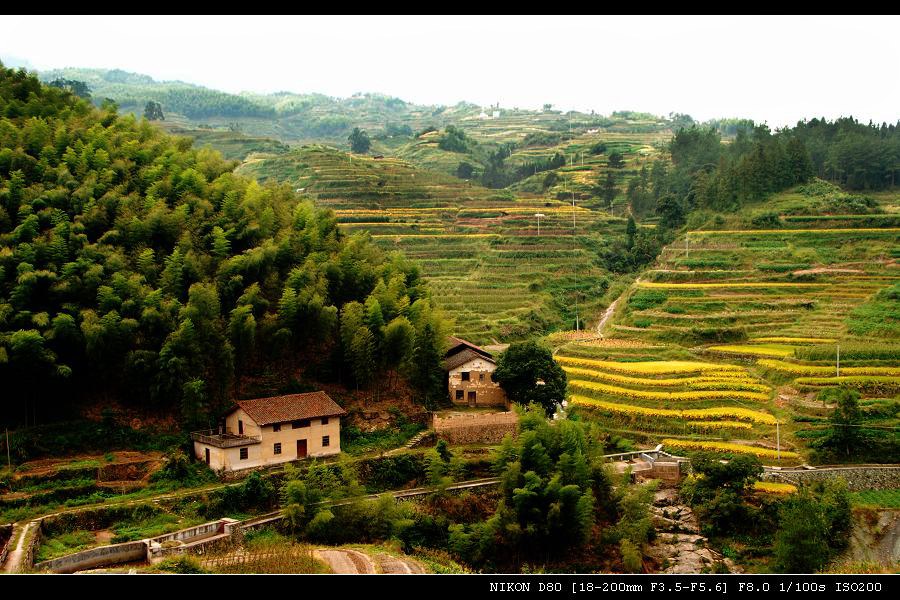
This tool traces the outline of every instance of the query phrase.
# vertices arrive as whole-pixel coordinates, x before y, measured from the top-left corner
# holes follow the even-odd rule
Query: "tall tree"
[[[361,130],[359,127],[355,127],[347,138],[351,146],[351,151],[358,154],[364,154],[370,151],[371,142],[369,137],[365,130]]]
[[[499,357],[496,369],[492,375],[493,380],[498,382],[511,401],[524,405],[534,403],[540,405],[549,416],[556,411],[556,406],[564,400],[566,391],[566,374],[554,359],[550,349],[534,341],[513,342]]]

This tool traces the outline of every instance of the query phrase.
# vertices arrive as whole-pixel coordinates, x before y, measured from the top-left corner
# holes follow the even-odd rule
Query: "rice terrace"
[[[634,48],[614,18],[564,18],[566,34],[526,17],[519,32],[501,18],[437,21],[399,17],[376,50],[348,33],[361,25],[352,18],[261,17],[257,28],[222,19],[241,58],[223,75],[224,57],[160,57],[160,69],[145,75],[122,40],[122,60],[69,65],[63,48],[37,47],[0,23],[0,374],[5,407],[0,452],[0,573],[297,574],[483,574],[554,575],[875,574],[900,572],[900,121],[880,99],[897,97],[896,80],[884,81],[876,99],[847,98],[853,115],[826,102],[841,95],[822,75],[775,102],[771,89],[685,71],[672,86],[657,54],[692,62],[665,23],[648,17],[648,27],[673,43]],[[538,34],[589,57],[598,30],[647,69],[610,64],[588,90],[584,70],[537,53]],[[794,58],[756,62],[722,35],[745,36],[726,21],[672,18],[679,30],[720,40],[721,57],[738,56],[743,68],[788,69]],[[450,31],[474,36],[449,63],[440,44],[412,52],[395,44]],[[506,52],[486,25],[527,41],[502,68],[484,69],[476,47]],[[177,18],[171,39],[185,38],[183,23],[210,49],[223,46],[202,20]],[[249,38],[299,58],[293,69],[278,67]],[[6,17],[23,29],[63,24],[57,18]],[[454,75],[465,63],[478,87]],[[402,96],[346,90],[396,88]],[[806,43],[824,45],[819,35],[803,28]],[[798,20],[757,19],[761,28]],[[85,33],[98,26],[77,18]]]

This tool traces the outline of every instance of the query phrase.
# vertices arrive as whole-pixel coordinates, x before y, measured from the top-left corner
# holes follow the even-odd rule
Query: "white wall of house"
[[[222,448],[195,441],[194,448],[196,458],[201,461],[206,461],[206,449],[210,451],[209,467],[215,470],[224,470],[228,471],[246,469],[298,460],[298,440],[306,440],[306,457],[323,457],[340,453],[340,417],[314,418],[308,420],[309,424],[295,428],[291,422],[279,424],[279,431],[275,431],[277,425],[268,425],[260,427],[242,410],[236,410],[226,418],[226,428],[229,433],[238,434],[238,419],[243,422],[244,436],[261,436],[262,442],[236,447]],[[246,449],[246,458],[241,458],[241,449]],[[276,448],[276,444],[280,444],[280,448]]]

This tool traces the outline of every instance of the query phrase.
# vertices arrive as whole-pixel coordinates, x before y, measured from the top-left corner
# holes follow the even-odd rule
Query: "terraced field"
[[[456,178],[420,169],[401,159],[360,157],[321,146],[307,146],[285,154],[247,160],[240,170],[261,180],[272,179],[286,182],[314,198],[318,205],[332,208],[344,232],[367,232],[386,250],[396,249],[419,261],[437,300],[455,322],[455,333],[477,343],[507,341],[560,328],[574,328],[576,300],[582,322],[610,302],[615,282],[602,268],[598,255],[611,234],[624,232],[625,219],[546,197],[483,188]]]
[[[874,417],[866,423],[888,435],[897,435],[896,397],[900,388],[900,232],[889,214],[837,220],[832,228],[807,226],[817,216],[826,224],[830,215],[814,215],[786,223],[784,230],[695,230],[663,251],[654,269],[648,271],[630,288],[605,331],[606,340],[563,342],[556,354],[568,375],[575,409],[615,431],[653,437],[674,448],[755,453],[768,462],[777,460],[775,421],[780,422],[781,464],[809,457],[807,442],[821,434],[832,407],[816,399],[817,392],[830,387],[849,387],[862,393],[862,409]]]

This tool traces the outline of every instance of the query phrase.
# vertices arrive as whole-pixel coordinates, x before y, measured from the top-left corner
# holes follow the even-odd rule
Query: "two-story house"
[[[204,461],[214,470],[232,471],[286,462],[306,458],[332,455],[340,452],[340,418],[347,413],[323,391],[316,392],[236,401],[236,405],[226,414],[224,425],[221,429],[192,433],[196,458]]]
[[[509,403],[505,393],[499,385],[492,380],[492,374],[496,367],[496,363],[492,354],[480,347],[460,338],[450,337],[451,345],[444,358],[443,365],[448,375],[448,389],[452,403],[471,407],[490,406],[498,406],[508,409]]]

